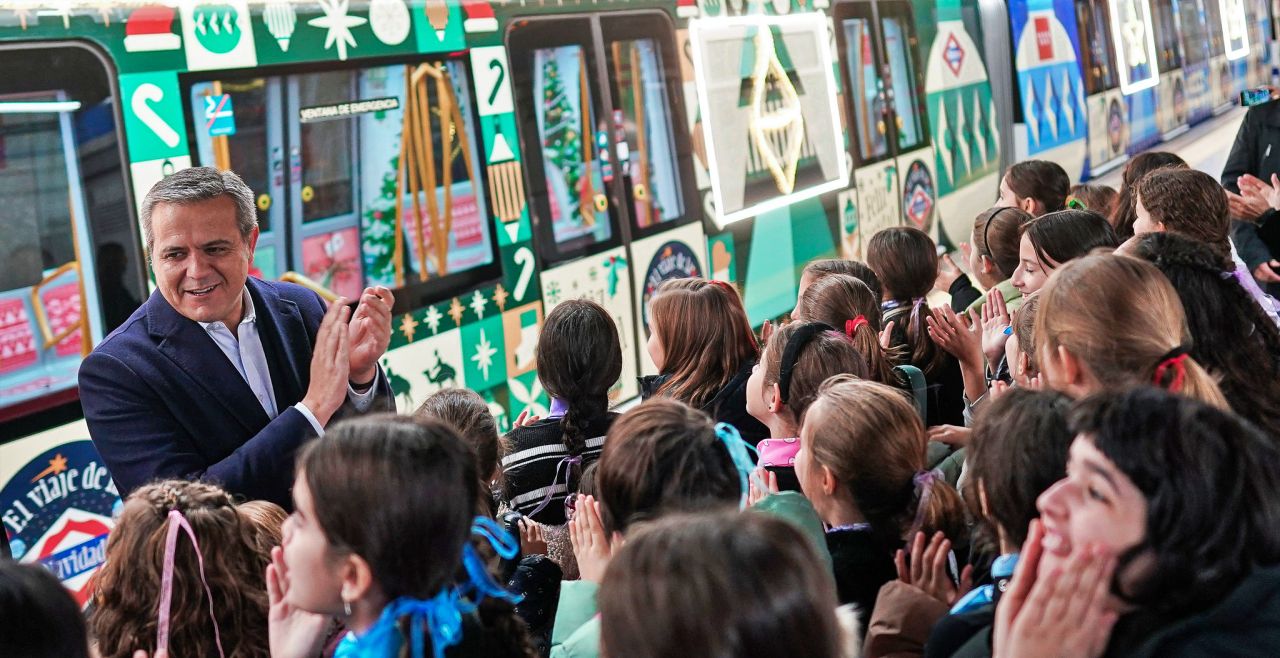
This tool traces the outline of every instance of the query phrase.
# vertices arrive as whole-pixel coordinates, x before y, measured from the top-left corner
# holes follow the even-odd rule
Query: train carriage
[[[468,386],[484,396],[503,430],[523,411],[544,415],[550,403],[537,378],[535,342],[546,312],[562,300],[588,295],[608,308],[620,327],[625,366],[611,397],[620,402],[637,396],[636,376],[654,371],[645,349],[648,299],[663,279],[699,275],[736,284],[754,325],[789,312],[804,263],[821,256],[863,257],[867,237],[884,226],[910,223],[951,247],[967,239],[970,220],[996,197],[1000,172],[1016,158],[1049,157],[1078,177],[1130,148],[1131,102],[1125,97],[1121,147],[1093,158],[1094,140],[1111,135],[1110,118],[1095,126],[1091,83],[1075,10],[1089,2],[1000,0],[636,0],[367,0],[158,0],[151,2],[28,2],[0,7],[0,243],[7,268],[0,268],[0,521],[15,557],[48,565],[83,600],[119,498],[84,426],[74,385],[78,363],[152,291],[138,224],[138,203],[152,184],[179,169],[200,165],[236,170],[255,192],[261,234],[252,263],[255,276],[306,281],[329,294],[354,295],[365,285],[387,285],[396,291],[392,344],[382,363],[403,411],[444,386]],[[1262,34],[1245,50],[1263,76]],[[1214,88],[1213,54],[1206,52],[1203,83]],[[1196,121],[1197,98],[1185,93],[1188,121]]]

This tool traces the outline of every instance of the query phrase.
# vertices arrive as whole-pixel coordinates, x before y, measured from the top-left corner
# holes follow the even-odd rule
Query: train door
[[[835,6],[836,33],[846,100],[852,107],[848,142],[854,161],[854,182],[857,192],[857,233],[846,250],[846,257],[863,258],[866,239],[882,228],[901,224],[904,218],[913,225],[935,235],[936,189],[931,165],[935,160],[923,104],[924,81],[909,3],[897,0],[874,2],[845,2]],[[972,162],[971,129],[984,130],[962,120],[952,128],[956,141],[944,149],[951,162]]]
[[[1188,108],[1184,67],[1183,44],[1177,0],[1152,0],[1154,37],[1160,73],[1157,103],[1157,126],[1162,140],[1168,140],[1188,129]]]
[[[480,103],[472,89],[469,59],[453,56],[374,65],[336,62],[329,70],[312,69],[265,77],[242,73],[217,78],[184,76],[190,121],[187,130],[199,164],[237,170],[256,193],[259,219],[263,226],[252,273],[267,278],[289,278],[299,273],[334,293],[355,300],[366,285],[391,287],[396,297],[393,345],[383,362],[395,391],[408,406],[443,386],[468,386],[484,395],[533,368],[533,350],[541,310],[532,294],[527,299],[505,279],[496,231],[510,210],[485,192],[487,161],[490,185],[500,185],[492,163],[503,160],[496,137],[486,149],[477,115]],[[531,321],[508,315],[519,300],[533,303]],[[469,308],[478,321],[462,325]],[[445,314],[434,304],[449,299]],[[401,335],[408,344],[395,347]]]
[[[1121,164],[1124,160],[1129,142],[1128,113],[1117,70],[1109,3],[1105,0],[1076,0],[1076,18],[1080,36],[1081,64],[1087,97],[1089,137],[1087,177],[1094,177]]]
[[[0,199],[0,371],[0,537],[16,560],[49,568],[82,604],[88,599],[93,574],[101,563],[119,496],[88,437],[76,396],[78,366],[96,343],[130,316],[146,296],[145,271],[138,228],[129,210],[116,90],[109,63],[88,47],[65,42],[0,48]]]
[[[1223,25],[1223,0],[1202,0],[1203,4],[1205,27],[1210,50],[1210,85],[1209,92],[1214,114],[1218,114],[1227,110],[1231,107],[1233,84],[1232,77],[1232,69],[1229,63]]]
[[[1187,105],[1188,123],[1195,124],[1211,116],[1216,104],[1211,79],[1212,48],[1204,10],[1204,0],[1176,0],[1178,20],[1182,41],[1184,90]]]
[[[643,345],[647,339],[646,303],[660,281],[681,276],[710,276],[692,166],[692,149],[687,135],[673,27],[663,14],[636,11],[625,15],[601,15],[521,21],[507,41],[512,55],[518,126],[528,165],[526,172],[538,254],[542,264],[541,281],[544,302],[548,310],[564,300],[587,297],[608,308],[618,325],[624,353],[624,370],[611,395],[616,401],[637,396],[636,375],[656,371]]]

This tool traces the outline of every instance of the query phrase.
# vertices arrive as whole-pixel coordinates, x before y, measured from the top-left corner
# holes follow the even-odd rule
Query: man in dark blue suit
[[[354,314],[341,298],[327,309],[318,294],[298,285],[263,281],[248,276],[258,235],[253,193],[236,174],[205,167],[182,170],[156,184],[142,202],[141,220],[158,290],[84,360],[79,373],[80,397],[92,439],[123,496],[149,481],[162,478],[207,479],[249,499],[265,499],[289,508],[296,449],[337,417],[372,411],[394,411],[394,398],[377,362],[389,345],[392,293],[382,286],[365,290]]]

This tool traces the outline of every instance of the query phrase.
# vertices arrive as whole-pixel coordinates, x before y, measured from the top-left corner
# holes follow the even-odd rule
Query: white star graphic
[[[487,339],[484,328],[480,329],[480,338],[476,345],[476,352],[471,358],[482,372],[485,380],[489,379],[493,358],[497,351]]]
[[[477,319],[481,319],[484,317],[484,313],[488,300],[481,294],[479,290],[476,290],[473,295],[470,305],[477,317]]]
[[[437,310],[435,306],[429,306],[425,314],[424,320],[434,334],[438,333],[439,326],[444,316]]]
[[[309,25],[328,30],[324,47],[327,51],[336,41],[339,60],[347,60],[347,46],[356,47],[357,43],[351,32],[351,28],[365,24],[368,19],[360,17],[348,15],[349,0],[320,0],[321,6],[325,12],[325,16],[308,21]]]

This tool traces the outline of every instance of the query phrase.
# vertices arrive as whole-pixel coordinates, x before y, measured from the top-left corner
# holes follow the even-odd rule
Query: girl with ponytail
[[[562,302],[549,312],[540,334],[537,349],[538,374],[543,387],[553,402],[548,418],[527,418],[506,435],[507,453],[502,460],[505,499],[511,508],[542,524],[561,525],[566,521],[565,498],[575,492],[581,472],[598,458],[603,447],[604,437],[616,415],[608,411],[608,392],[621,375],[622,357],[617,327],[606,310],[594,301],[578,299]]]
[[[816,281],[803,292],[792,316],[792,320],[824,323],[848,336],[865,361],[867,376],[871,380],[896,386],[900,385],[899,378],[879,341],[882,324],[879,303],[866,283],[852,276],[841,274],[832,274]]]
[[[451,427],[440,421],[386,415],[343,421],[301,450],[293,490],[295,512],[284,525],[284,546],[274,550],[266,578],[271,607],[268,620],[272,658],[309,658],[319,654],[331,618],[336,617],[349,629],[334,653],[335,658],[460,658],[464,656],[531,657],[527,633],[511,607],[516,598],[494,582],[472,542],[472,537],[490,544],[501,557],[510,558],[519,548],[515,540],[488,518],[473,516],[478,487],[474,453]]]
[[[1185,310],[1191,341],[1191,356],[1219,380],[1219,386],[1234,411],[1275,437],[1280,437],[1280,341],[1280,332],[1261,306],[1237,280],[1233,263],[1197,240],[1170,232],[1145,234],[1136,238],[1131,253],[1154,264],[1172,284]]]
[[[1080,258],[1060,267],[1041,290],[1034,332],[1042,377],[1048,386],[1077,398],[1103,390],[1147,384],[1154,385],[1225,409],[1229,407],[1214,378],[1191,356],[1187,321],[1177,293],[1159,269],[1145,261],[1121,255],[1101,254]]]
[[[863,629],[871,616],[880,587],[897,576],[893,557],[906,538],[921,532],[931,536],[938,531],[953,539],[966,536],[964,507],[958,493],[934,472],[925,470],[927,438],[920,417],[902,390],[844,375],[828,379],[804,417],[795,468],[802,490],[828,527],[827,544],[832,556],[840,603],[858,603]]]
[[[882,321],[886,326],[891,325],[889,348],[899,362],[913,365],[922,371],[928,384],[928,426],[945,424],[964,425],[963,379],[958,361],[936,344],[927,331],[926,319],[930,314],[926,297],[933,287],[938,275],[938,260],[935,243],[925,232],[906,226],[883,229],[868,240],[868,263],[879,276],[884,293],[882,303]]]

